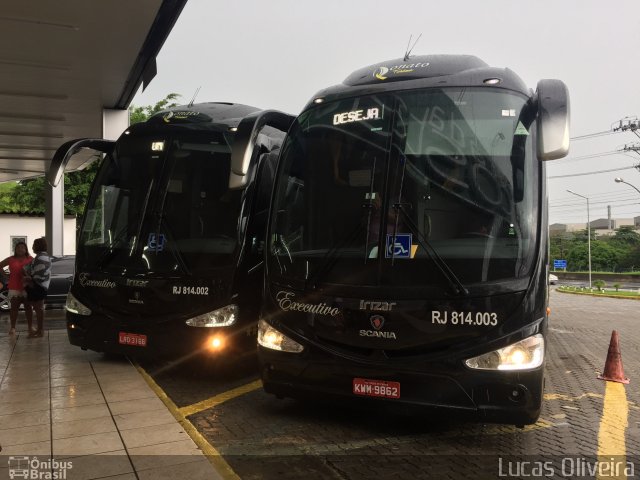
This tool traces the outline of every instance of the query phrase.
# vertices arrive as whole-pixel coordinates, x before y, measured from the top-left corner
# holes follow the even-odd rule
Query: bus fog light
[[[224,349],[226,343],[224,337],[220,336],[221,335],[217,335],[209,338],[206,345],[207,349],[212,352],[216,352],[220,351]]]
[[[269,349],[287,352],[298,353],[303,351],[304,347],[286,336],[271,326],[265,321],[261,319],[258,324],[258,344]]]
[[[534,369],[542,365],[544,358],[544,338],[540,333],[503,348],[475,357],[466,360],[465,363],[467,367],[475,369],[490,370],[502,370],[506,371]]]
[[[87,316],[91,315],[91,310],[80,302],[70,293],[68,293],[66,299],[65,308],[68,312],[80,315]]]
[[[185,322],[187,326],[194,327],[214,328],[219,327],[227,327],[232,325],[236,322],[238,315],[238,306],[234,304],[231,304],[213,311],[189,319]]]

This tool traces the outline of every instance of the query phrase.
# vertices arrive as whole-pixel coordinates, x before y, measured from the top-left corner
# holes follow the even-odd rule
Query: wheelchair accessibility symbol
[[[159,251],[163,251],[166,243],[166,238],[164,234],[160,234],[156,235],[156,233],[150,233],[148,239],[147,243],[147,247],[151,250]]]
[[[411,258],[412,234],[396,234],[394,239],[394,234],[387,234],[386,239],[385,258]]]

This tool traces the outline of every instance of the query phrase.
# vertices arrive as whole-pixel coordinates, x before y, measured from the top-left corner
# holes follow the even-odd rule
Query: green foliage
[[[593,284],[597,289],[602,290],[606,284],[603,280],[595,280],[593,283]]]
[[[619,289],[621,285],[620,283],[614,283],[613,286],[615,288],[616,292],[620,290]]]
[[[11,193],[12,197],[12,202],[19,213],[31,213],[44,214],[45,210],[45,180],[43,176],[35,179],[30,179],[19,181],[16,187]]]
[[[91,165],[83,170],[69,173],[64,175],[65,187],[64,195],[65,199],[65,214],[69,214],[79,216],[83,213],[86,201],[89,197],[91,184],[98,170],[100,162],[95,160]]]
[[[24,180],[18,182],[14,188],[7,194],[7,200],[13,207],[13,212],[18,213],[26,213],[45,214],[45,203],[46,181],[43,176],[38,178]],[[65,215],[79,215],[83,212],[85,203],[88,197],[91,184],[98,168],[99,162],[93,162],[89,167],[81,171],[72,172],[64,174],[64,193]]]
[[[175,93],[170,93],[165,98],[154,105],[142,106],[136,106],[132,105],[129,109],[129,120],[131,125],[137,123],[143,122],[156,113],[165,109],[177,106],[178,105],[175,101],[182,95]]]
[[[8,182],[4,183],[0,183],[0,213],[19,213],[17,208],[13,201],[13,196],[12,192],[17,186],[17,182]]]
[[[592,230],[591,251],[592,271],[607,271],[614,272],[631,271],[640,269],[640,235],[631,227],[620,227],[612,237],[603,236],[595,238]],[[550,261],[557,259],[566,259],[568,271],[588,271],[588,246],[586,229],[581,231],[550,236]]]
[[[624,245],[636,246],[640,246],[640,235],[635,231],[633,227],[629,226],[622,226],[616,230],[614,235],[611,239],[612,244],[613,242]]]

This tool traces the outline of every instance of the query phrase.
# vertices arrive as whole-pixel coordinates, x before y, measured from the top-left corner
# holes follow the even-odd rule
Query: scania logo
[[[135,291],[133,295],[134,295],[134,298],[130,298],[129,301],[129,303],[138,304],[144,304],[144,302],[141,298],[141,295],[139,291]]]
[[[381,330],[385,322],[385,319],[382,315],[375,314],[370,317],[370,323],[373,329],[371,330],[367,330],[363,329],[359,330],[359,336],[364,337],[369,337],[386,339],[391,340],[397,340],[396,332],[390,331],[383,331]]]
[[[373,328],[377,331],[379,331],[382,327],[384,325],[385,319],[383,316],[379,315],[372,315],[370,318],[370,322]]]

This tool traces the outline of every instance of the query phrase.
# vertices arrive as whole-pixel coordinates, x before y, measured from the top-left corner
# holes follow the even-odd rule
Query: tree
[[[140,106],[136,106],[132,105],[129,109],[129,121],[131,125],[137,123],[143,122],[153,115],[165,109],[177,106],[178,105],[175,101],[182,95],[175,93],[170,93],[165,98],[154,105]]]
[[[637,233],[632,226],[622,226],[615,230],[615,234],[612,238],[612,241],[617,243],[629,245],[631,246],[636,245],[640,245],[640,234]]]
[[[18,213],[18,210],[13,202],[13,198],[12,191],[16,188],[17,184],[16,182],[7,182],[5,183],[0,183],[0,213]]]

